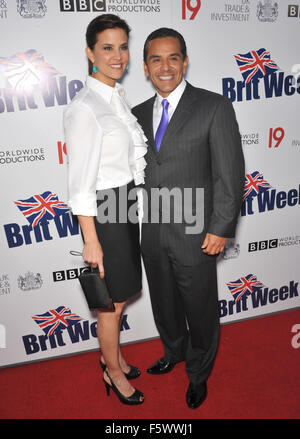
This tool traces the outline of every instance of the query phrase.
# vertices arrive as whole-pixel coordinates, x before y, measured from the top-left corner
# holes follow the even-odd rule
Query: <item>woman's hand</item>
[[[83,249],[82,256],[85,262],[89,264],[94,268],[98,266],[100,274],[100,277],[103,278],[105,274],[104,270],[103,259],[103,253],[102,248],[98,240],[97,241],[85,244]]]

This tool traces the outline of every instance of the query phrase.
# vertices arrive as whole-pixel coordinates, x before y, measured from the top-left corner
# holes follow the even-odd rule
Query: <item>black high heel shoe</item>
[[[106,369],[105,372],[110,381],[111,385],[104,380],[104,376],[103,379],[108,397],[110,394],[110,389],[112,389],[118,397],[120,401],[124,404],[129,405],[135,405],[142,404],[144,401],[144,396],[142,392],[136,389],[132,395],[128,397],[125,397],[117,388],[110,377],[107,371]],[[139,398],[143,398],[142,400]]]
[[[130,365],[129,364],[130,370],[128,373],[123,372],[128,381],[136,378],[140,376],[141,374],[140,370],[137,367]],[[104,372],[106,369],[106,364],[103,363],[100,358],[99,362],[102,369]]]

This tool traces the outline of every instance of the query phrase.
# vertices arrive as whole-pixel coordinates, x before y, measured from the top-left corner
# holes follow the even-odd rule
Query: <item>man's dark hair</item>
[[[119,16],[111,14],[103,14],[98,16],[91,21],[88,26],[86,32],[86,42],[88,47],[92,50],[97,42],[97,35],[107,29],[121,28],[125,31],[128,37],[131,29],[128,25],[125,20],[121,19]]]
[[[151,33],[147,38],[144,45],[144,49],[143,54],[144,62],[147,63],[147,57],[148,53],[149,45],[151,41],[158,38],[173,37],[178,39],[179,40],[181,53],[184,61],[187,56],[187,53],[186,44],[184,39],[182,35],[177,31],[171,28],[159,28]]]

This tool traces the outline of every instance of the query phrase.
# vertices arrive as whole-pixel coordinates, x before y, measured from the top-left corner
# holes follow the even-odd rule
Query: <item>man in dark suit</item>
[[[132,109],[148,139],[147,163],[145,184],[147,217],[142,226],[142,253],[149,287],[154,319],[164,347],[164,356],[147,369],[148,373],[159,374],[170,372],[177,363],[185,360],[187,374],[190,381],[186,395],[187,406],[197,408],[205,400],[207,393],[206,381],[212,369],[218,346],[219,332],[219,316],[216,265],[216,257],[225,247],[226,238],[233,237],[241,205],[244,182],[244,162],[238,125],[231,102],[219,94],[194,87],[183,79],[188,63],[185,42],[181,34],[172,29],[162,28],[150,33],[144,45],[144,67],[146,76],[150,78],[157,92],[155,96]],[[171,190],[178,187],[184,196],[187,187],[195,191],[203,187],[205,199],[193,196],[190,205],[192,215],[201,214],[203,218],[203,230],[187,232],[186,216],[180,223],[170,216],[170,222],[162,221],[164,209],[161,204],[158,208],[158,221],[151,222],[153,190]],[[171,214],[177,209],[175,202],[170,204]]]

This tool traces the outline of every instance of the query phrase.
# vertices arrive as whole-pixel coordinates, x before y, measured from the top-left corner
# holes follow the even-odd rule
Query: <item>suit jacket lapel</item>
[[[153,131],[153,107],[155,99],[156,96],[153,96],[147,103],[147,104],[144,109],[142,116],[143,117],[141,121],[140,121],[143,128],[144,133],[148,140],[148,146],[152,148],[155,153],[157,153],[156,146],[155,148],[155,143]]]

